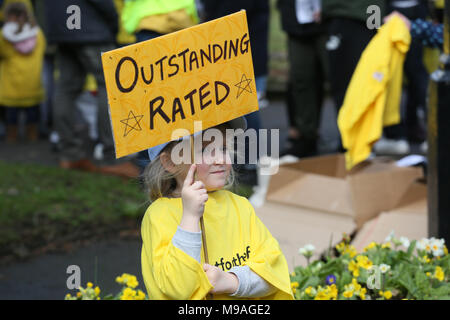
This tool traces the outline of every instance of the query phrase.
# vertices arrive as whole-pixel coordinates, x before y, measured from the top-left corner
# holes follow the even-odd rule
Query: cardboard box
[[[365,223],[353,239],[352,243],[358,251],[362,251],[367,245],[373,241],[377,243],[384,243],[387,236],[393,231],[397,237],[406,237],[411,240],[420,240],[421,238],[428,237],[428,219],[427,196],[427,189],[425,183],[415,182],[409,189],[405,196],[400,202],[399,207],[389,211],[383,212],[378,216]]]
[[[306,259],[298,253],[298,249],[308,244],[313,244],[316,249],[312,261],[319,257],[321,253],[326,251],[329,247],[331,238],[331,245],[334,246],[341,240],[343,232],[350,234],[355,231],[356,225],[351,217],[343,215],[337,215],[332,213],[277,203],[270,201],[266,201],[262,207],[255,208],[255,212],[279,243],[282,251],[286,258],[290,272],[293,272],[295,266],[306,266]]]
[[[345,158],[343,154],[336,154],[302,159],[298,162],[281,165],[278,172],[270,178],[267,195],[267,201],[317,211],[350,217],[356,223],[356,227],[360,228],[366,222],[382,212],[390,210],[396,207],[414,181],[423,176],[422,169],[417,167],[397,167],[394,161],[384,158],[377,158],[363,163],[350,172],[345,170]],[[281,214],[277,217],[283,220],[282,210],[276,210]]]

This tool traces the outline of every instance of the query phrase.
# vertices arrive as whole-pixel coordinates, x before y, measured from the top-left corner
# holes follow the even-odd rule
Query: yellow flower
[[[329,298],[327,292],[324,290],[320,290],[315,297],[314,300],[329,300]]]
[[[354,291],[355,291],[359,292],[361,288],[361,286],[354,277],[352,280],[352,283]]]
[[[353,290],[346,290],[348,291],[344,291],[343,296],[347,298],[351,298],[353,295]]]
[[[391,248],[391,243],[389,242],[382,244],[382,248],[384,249],[385,248]]]
[[[372,265],[372,263],[367,256],[360,255],[356,257],[357,262],[358,266],[363,268],[365,269],[369,269]]]
[[[133,277],[130,277],[127,281],[126,285],[131,288],[136,288],[138,286],[138,282],[135,276],[131,276]]]
[[[77,292],[77,294],[76,294],[78,298],[82,296],[82,293],[81,292]]]
[[[391,291],[387,290],[386,291],[382,292],[384,291],[379,291],[379,294],[380,296],[386,298],[384,299],[389,299],[393,296],[392,295]]]
[[[136,297],[136,300],[144,300],[145,298],[145,293],[142,291],[140,290],[139,289]]]
[[[439,281],[443,281],[445,277],[445,275],[441,267],[440,266],[436,266],[435,272],[433,277],[439,280]]]
[[[348,270],[352,272],[354,277],[358,277],[360,275],[359,272],[359,267],[357,263],[353,260],[351,261],[350,262],[348,266]]]
[[[426,274],[429,278],[431,275],[431,273],[430,272],[426,272]]]
[[[66,294],[65,298],[66,300],[71,298],[71,294],[67,293],[69,294]]]
[[[295,288],[299,287],[299,283],[295,281],[296,282],[292,282],[291,284],[291,288]]]
[[[369,245],[364,248],[364,252],[366,252],[373,248],[375,248],[377,244],[375,242],[371,242]]]
[[[116,277],[115,281],[120,284],[124,283],[123,282],[123,278],[121,276],[117,276],[119,277]]]
[[[88,288],[92,288],[93,286],[94,285],[90,282],[88,282],[87,285]]]
[[[310,296],[314,296],[315,293],[314,292],[313,288],[310,286],[306,288],[304,292]]]
[[[327,287],[328,293],[330,298],[336,300],[338,295],[338,291],[336,286],[337,285],[333,284],[332,285]]]
[[[94,290],[95,295],[98,296],[99,295],[101,290],[100,289],[97,285]]]
[[[367,291],[367,290],[366,288],[362,288],[360,291],[359,295],[361,300],[365,300],[365,295]]]
[[[123,292],[122,297],[121,295],[120,300],[133,300],[136,294],[136,291],[128,287],[124,289]]]
[[[343,242],[341,242],[336,245],[336,249],[340,252],[345,248],[346,244]]]

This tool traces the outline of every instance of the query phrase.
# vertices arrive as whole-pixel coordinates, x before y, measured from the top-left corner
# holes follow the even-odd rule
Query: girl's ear
[[[176,169],[175,165],[172,161],[170,157],[170,153],[166,152],[162,152],[160,155],[160,159],[161,163],[164,168],[164,169],[173,174],[174,174]]]

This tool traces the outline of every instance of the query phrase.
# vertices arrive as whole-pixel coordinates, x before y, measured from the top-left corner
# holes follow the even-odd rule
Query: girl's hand
[[[238,289],[239,283],[237,276],[230,272],[226,272],[219,268],[208,264],[203,264],[203,268],[209,280],[213,287],[210,292],[214,294],[222,294],[220,293],[232,294]]]
[[[184,181],[181,193],[183,209],[183,219],[193,221],[198,223],[204,212],[204,208],[205,204],[208,199],[207,191],[203,182],[194,180],[194,176],[196,168],[196,164],[192,164],[190,168]],[[180,223],[180,227],[184,228]]]

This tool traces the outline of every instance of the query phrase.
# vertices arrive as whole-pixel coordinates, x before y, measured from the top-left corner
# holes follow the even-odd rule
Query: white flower
[[[401,243],[404,247],[409,248],[410,244],[410,242],[408,238],[406,237],[400,237],[400,239],[399,239]]]
[[[315,249],[315,248],[312,244],[308,244],[304,246],[305,247],[299,249],[299,254],[304,256],[307,257],[311,257]]]
[[[386,264],[381,264],[379,267],[379,268],[381,272],[381,273],[385,273],[390,270],[390,266]]]
[[[385,238],[385,242],[391,242],[392,240],[393,238],[394,240],[395,236],[394,230],[392,230],[389,235]]]
[[[442,256],[444,253],[443,249],[444,245],[444,239],[439,239],[431,238],[429,244],[432,253],[435,257]]]
[[[429,246],[429,240],[425,238],[423,238],[417,242],[416,245],[417,250],[426,250]]]

